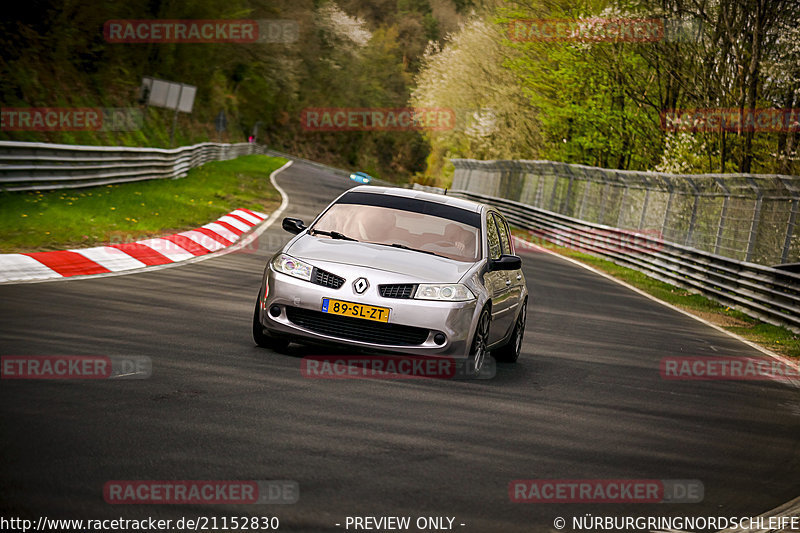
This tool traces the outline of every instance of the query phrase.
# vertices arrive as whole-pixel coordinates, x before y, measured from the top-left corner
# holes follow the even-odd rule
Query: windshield
[[[357,241],[389,245],[397,245],[435,254],[458,261],[473,262],[477,260],[480,252],[479,244],[480,232],[478,228],[462,222],[439,216],[389,207],[351,203],[336,203],[313,225],[310,232],[320,238],[331,238],[331,236],[313,232],[320,231],[341,234]]]

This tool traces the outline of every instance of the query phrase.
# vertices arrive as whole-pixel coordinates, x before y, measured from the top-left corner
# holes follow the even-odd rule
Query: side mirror
[[[521,269],[522,265],[522,261],[520,257],[513,255],[507,255],[503,254],[499,259],[494,260],[490,260],[489,265],[491,271],[508,271]]]
[[[301,219],[285,217],[282,221],[282,228],[286,231],[294,234],[298,234],[307,228],[304,223]]]

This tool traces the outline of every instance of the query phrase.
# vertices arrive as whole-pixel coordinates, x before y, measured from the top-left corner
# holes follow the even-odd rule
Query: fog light
[[[281,308],[276,305],[274,305],[270,307],[269,312],[272,317],[276,317],[280,316],[281,312]]]
[[[446,336],[442,333],[436,333],[433,338],[434,342],[438,345],[443,345],[446,341]]]

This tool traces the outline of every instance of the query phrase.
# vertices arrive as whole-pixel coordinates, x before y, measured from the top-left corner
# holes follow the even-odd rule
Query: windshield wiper
[[[310,235],[316,234],[327,235],[334,239],[345,240],[351,241],[358,242],[357,239],[352,238],[345,235],[339,232],[333,231],[328,231],[312,229],[308,231]]]
[[[379,244],[407,250],[419,252],[446,258],[445,256],[436,253],[431,251],[420,249],[410,247],[402,244],[396,243],[389,244],[383,243],[373,243],[375,244]]]

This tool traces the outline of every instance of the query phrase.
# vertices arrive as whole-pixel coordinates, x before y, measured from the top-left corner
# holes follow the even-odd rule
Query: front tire
[[[284,350],[288,347],[289,341],[285,339],[274,337],[266,333],[260,321],[259,310],[261,299],[261,292],[256,302],[253,320],[253,338],[256,344],[261,347],[278,351]]]
[[[480,374],[488,354],[487,346],[491,316],[488,308],[484,308],[479,317],[469,355],[466,362],[466,376],[470,378],[477,378]]]
[[[514,363],[518,360],[521,350],[527,315],[527,298],[523,304],[515,324],[515,326],[508,343],[492,352],[493,357],[500,362]]]

